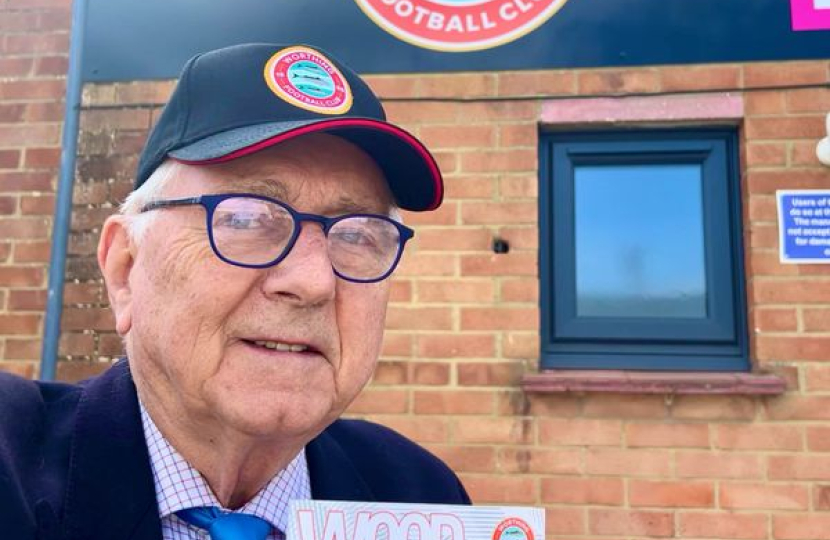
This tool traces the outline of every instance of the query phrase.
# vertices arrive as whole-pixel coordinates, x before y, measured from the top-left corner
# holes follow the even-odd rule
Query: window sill
[[[530,393],[597,392],[612,393],[667,394],[699,394],[778,395],[786,392],[787,382],[781,377],[773,374],[755,373],[688,372],[663,372],[604,370],[546,370],[535,374],[525,375],[520,383],[523,391]]]

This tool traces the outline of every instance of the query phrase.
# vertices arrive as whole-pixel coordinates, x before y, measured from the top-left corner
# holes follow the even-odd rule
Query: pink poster
[[[791,0],[792,23],[792,27],[794,31],[811,30],[830,30],[830,0]]]

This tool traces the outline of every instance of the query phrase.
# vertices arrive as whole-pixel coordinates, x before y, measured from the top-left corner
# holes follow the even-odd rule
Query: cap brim
[[[435,209],[441,204],[443,197],[443,180],[435,159],[419,140],[404,130],[386,122],[365,118],[337,118],[332,119],[268,123],[242,127],[206,137],[168,153],[169,157],[188,164],[203,164],[220,163],[233,160],[296,137],[310,133],[325,132],[340,136],[359,146],[376,161],[383,172],[399,207],[407,210],[422,211]]]

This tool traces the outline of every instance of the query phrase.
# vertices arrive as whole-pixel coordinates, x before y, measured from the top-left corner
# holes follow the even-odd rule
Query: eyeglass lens
[[[211,224],[214,246],[222,257],[237,264],[248,265],[266,265],[282,257],[288,246],[297,225],[291,213],[281,205],[269,201],[246,197],[232,197],[224,200],[215,207]],[[376,279],[386,274],[396,262],[400,245],[400,235],[397,226],[383,218],[367,216],[351,216],[336,221],[331,227],[327,235],[328,253],[334,269],[344,277],[361,280]]]

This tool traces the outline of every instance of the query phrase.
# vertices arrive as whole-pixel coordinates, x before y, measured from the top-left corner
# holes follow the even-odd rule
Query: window
[[[542,368],[748,371],[737,139],[733,128],[701,130],[664,130],[542,134],[540,154],[540,250],[542,334]]]

